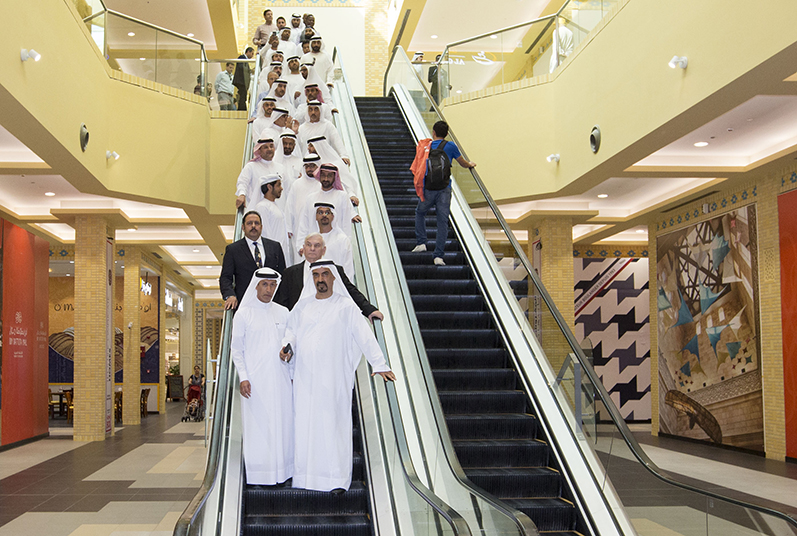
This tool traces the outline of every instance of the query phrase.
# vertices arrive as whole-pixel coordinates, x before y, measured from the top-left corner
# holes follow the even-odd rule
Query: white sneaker
[[[427,248],[425,244],[419,244],[421,245],[417,245],[412,251],[413,252],[426,252],[427,250]]]
[[[433,262],[434,262],[435,265],[440,266],[444,266],[446,265],[442,257],[435,257]]]

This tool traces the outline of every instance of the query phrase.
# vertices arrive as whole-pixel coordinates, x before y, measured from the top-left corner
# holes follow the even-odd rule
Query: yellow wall
[[[206,207],[215,180],[229,188],[240,168],[240,154],[246,125],[243,119],[212,119],[207,105],[197,96],[143,81],[144,88],[115,78],[68,0],[37,0],[33,3],[0,2],[0,19],[12,21],[0,35],[0,46],[10,53],[0,56],[0,123],[81,191],[99,194],[120,193],[122,197],[169,204]],[[40,62],[21,62],[16,50],[34,47],[43,56]],[[83,122],[91,132],[87,152],[80,152],[78,131]],[[105,150],[117,151],[122,158],[110,164],[105,159]],[[210,162],[220,161],[212,175]],[[224,132],[222,136],[212,136],[215,129]]]
[[[496,200],[521,199],[557,191],[580,180],[580,190],[623,170],[645,156],[726,111],[794,73],[797,52],[790,24],[797,16],[797,2],[778,0],[766,6],[776,17],[753,17],[748,9],[728,9],[727,2],[708,0],[703,2],[635,0],[624,5],[605,26],[600,27],[591,42],[576,51],[545,84],[547,76],[490,89],[480,93],[452,98],[444,112],[471,159],[479,163],[485,182]],[[593,126],[600,125],[603,133],[602,147],[596,156],[590,152],[588,137]],[[688,69],[669,69],[667,63],[674,54],[689,56]],[[562,154],[558,166],[549,164],[544,158],[551,153]],[[721,14],[721,32],[713,23]],[[519,167],[518,155],[524,156]]]

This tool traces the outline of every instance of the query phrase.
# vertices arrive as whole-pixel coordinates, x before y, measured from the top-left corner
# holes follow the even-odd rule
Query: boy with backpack
[[[419,199],[415,214],[415,222],[416,246],[412,252],[426,252],[427,248],[426,214],[431,207],[435,207],[437,226],[437,232],[433,263],[442,267],[445,263],[442,258],[448,233],[448,220],[450,211],[451,191],[451,163],[454,159],[465,168],[473,168],[476,164],[465,159],[456,145],[445,140],[450,128],[445,121],[437,121],[433,127],[433,139],[425,139],[420,141],[416,149],[416,155],[411,167],[414,177],[415,189]]]

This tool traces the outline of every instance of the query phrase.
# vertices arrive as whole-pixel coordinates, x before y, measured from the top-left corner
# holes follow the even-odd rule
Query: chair
[[[122,391],[116,391],[114,394],[114,408],[115,418],[116,422],[122,422],[123,411],[122,396],[123,395]]]
[[[73,418],[74,405],[73,400],[74,395],[73,391],[64,391],[64,396],[66,401],[67,415],[67,422],[72,422]]]
[[[61,412],[60,409],[60,405],[59,401],[53,399],[54,395],[51,389],[48,388],[48,394],[49,416],[52,419],[54,419],[56,406],[59,410],[59,417]]]
[[[150,390],[151,389],[147,388],[142,390],[141,395],[141,402],[140,400],[141,408],[141,417],[148,417],[148,408],[147,403]]]

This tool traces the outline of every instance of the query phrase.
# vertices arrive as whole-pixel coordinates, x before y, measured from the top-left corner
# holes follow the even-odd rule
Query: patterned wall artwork
[[[626,421],[643,421],[651,419],[650,377],[649,286],[648,258],[575,258],[574,262],[575,296],[575,335],[580,342],[588,338],[591,343],[595,370]]]
[[[763,420],[758,331],[756,206],[749,205],[657,238],[657,280],[660,410],[660,432],[763,451]]]

